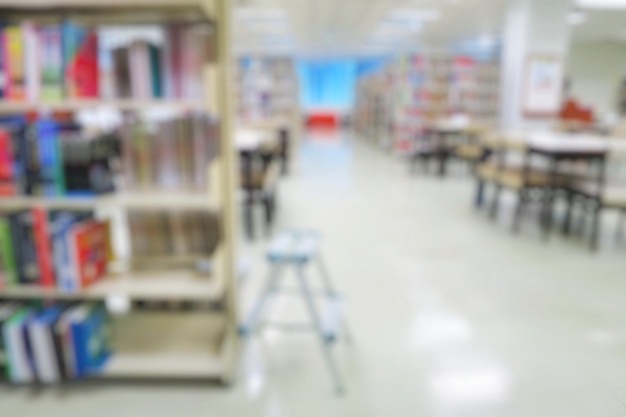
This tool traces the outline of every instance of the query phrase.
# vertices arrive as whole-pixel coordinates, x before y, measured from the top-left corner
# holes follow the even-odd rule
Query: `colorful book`
[[[11,231],[11,227],[9,219],[5,217],[0,217],[0,256],[2,259],[2,266],[3,268],[2,273],[5,281],[0,282],[0,287],[8,287],[17,285],[18,281],[18,273],[14,249],[13,245],[14,245]]]
[[[5,322],[2,330],[8,361],[8,378],[11,382],[21,384],[35,382],[35,374],[34,361],[31,342],[27,330],[27,324],[34,317],[35,313],[33,309],[29,307],[22,307]]]
[[[17,194],[17,188],[15,182],[15,171],[13,149],[12,138],[10,132],[6,129],[0,129],[0,196],[8,196]]]
[[[61,196],[65,194],[65,179],[63,163],[62,150],[59,140],[59,127],[57,123],[50,119],[45,119],[37,122],[36,126],[39,149],[40,174],[43,190],[43,195],[48,196]]]
[[[27,329],[28,335],[31,345],[35,372],[38,382],[48,384],[59,382],[62,376],[60,365],[57,356],[53,327],[63,312],[63,306],[55,305],[46,309],[31,319],[27,324]]]
[[[34,240],[36,251],[37,261],[40,273],[39,276],[39,283],[42,287],[49,288],[55,287],[56,283],[54,271],[52,251],[50,237],[48,214],[43,208],[32,208]]]
[[[18,280],[20,284],[27,285],[39,285],[40,272],[39,267],[34,239],[33,218],[31,211],[23,211],[9,215],[9,218],[14,247],[14,251],[18,274]]]
[[[91,221],[87,221],[74,225],[68,234],[71,264],[73,269],[72,276],[75,281],[67,284],[67,290],[71,292],[75,292],[90,286],[102,278],[106,272],[109,245],[107,241],[108,236],[107,224],[103,222]]]
[[[25,79],[26,75],[25,68],[25,60],[22,27],[13,25],[5,27],[3,40],[4,44],[2,49],[4,53],[3,61],[5,66],[5,75],[6,79],[5,96],[8,100],[22,101],[26,99],[26,88]]]
[[[53,218],[51,222],[50,229],[53,258],[54,269],[58,288],[62,291],[71,292],[75,287],[76,280],[73,276],[74,269],[71,266],[69,242],[67,235],[72,226],[77,222],[76,217],[68,213],[61,213]]]
[[[78,77],[78,70],[77,61],[80,50],[86,36],[86,30],[83,28],[69,21],[64,21],[61,26],[61,36],[63,63],[63,77],[64,81],[65,97],[69,99],[74,99],[79,97]]]
[[[100,89],[99,82],[98,48],[98,35],[96,31],[90,29],[86,34],[84,39],[78,50],[74,63],[75,67],[74,80],[76,84],[76,93],[78,98],[98,98]]]
[[[6,60],[5,46],[6,44],[4,39],[5,37],[5,29],[6,25],[4,23],[0,23],[0,99],[5,99],[7,78],[6,69],[6,63],[5,58]]]
[[[6,302],[0,304],[0,379],[5,378],[8,380],[10,379],[10,362],[3,330],[5,324],[16,312],[20,308],[21,304],[17,302]]]
[[[39,39],[41,62],[41,97],[43,101],[54,102],[63,99],[63,60],[61,30],[60,26],[47,26],[39,29],[38,33]]]
[[[79,379],[98,372],[103,368],[111,353],[109,336],[109,324],[103,304],[82,304],[75,310],[69,318],[74,346],[76,374]]]
[[[40,54],[39,37],[35,25],[31,22],[24,22],[22,25],[22,30],[24,50],[25,81],[26,97],[27,100],[33,102],[40,98],[41,82],[41,69]]]

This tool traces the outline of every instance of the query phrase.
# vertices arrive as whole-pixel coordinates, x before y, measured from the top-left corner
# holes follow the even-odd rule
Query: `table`
[[[552,226],[552,218],[551,211],[554,195],[554,191],[558,188],[555,184],[559,163],[566,160],[570,161],[583,160],[598,164],[595,192],[583,195],[588,198],[597,200],[596,208],[594,212],[592,234],[592,249],[597,249],[597,244],[600,216],[602,193],[605,181],[605,168],[607,156],[611,154],[626,154],[626,141],[612,140],[605,136],[590,134],[576,134],[546,131],[525,132],[517,131],[500,132],[499,139],[485,144],[484,160],[495,150],[510,150],[521,151],[525,153],[525,159],[524,170],[528,170],[529,157],[533,155],[540,155],[548,159],[549,163],[547,174],[550,180],[544,190],[541,215],[541,221],[544,239]],[[484,202],[484,179],[480,178],[476,198],[476,204],[479,208]],[[569,202],[563,229],[564,234],[569,233],[571,214],[571,200]],[[584,194],[584,192],[568,189],[568,201],[574,193]]]
[[[454,148],[454,138],[459,139],[457,138],[465,136],[471,131],[469,120],[465,119],[450,119],[433,123],[425,126],[425,134],[429,142],[429,149],[424,152],[416,152],[414,158],[416,159],[420,156],[426,158],[433,156],[437,158],[438,162],[438,175],[442,177],[447,174],[447,163],[450,158],[450,154]]]

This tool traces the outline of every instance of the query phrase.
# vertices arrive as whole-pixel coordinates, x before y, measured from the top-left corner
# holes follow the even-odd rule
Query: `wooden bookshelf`
[[[155,272],[126,272],[111,274],[93,286],[75,294],[65,293],[57,289],[21,286],[0,290],[0,299],[55,300],[105,300],[110,296],[126,297],[131,300],[154,301],[193,301],[214,303],[211,311],[139,311],[113,318],[114,353],[107,365],[95,378],[170,379],[217,379],[226,384],[232,380],[238,351],[237,330],[236,230],[235,157],[232,141],[233,108],[231,93],[231,53],[230,0],[23,0],[19,2],[0,0],[0,13],[9,21],[19,21],[25,19],[58,21],[62,18],[74,18],[94,24],[163,22],[211,22],[216,40],[216,54],[203,73],[206,91],[203,100],[157,99],[153,100],[111,99],[69,100],[56,103],[0,101],[0,114],[62,110],[72,111],[107,106],[126,111],[142,111],[162,107],[193,111],[204,110],[219,120],[219,158],[210,168],[209,192],[161,191],[123,192],[95,197],[75,197],[53,198],[20,196],[14,197],[0,197],[0,208],[5,211],[38,207],[51,209],[80,210],[114,209],[123,211],[186,210],[203,210],[220,213],[219,246],[211,258],[211,273],[207,277],[187,268],[164,268]]]

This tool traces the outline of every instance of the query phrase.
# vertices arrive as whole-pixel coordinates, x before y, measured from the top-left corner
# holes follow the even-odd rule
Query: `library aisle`
[[[317,343],[310,334],[279,334],[269,330],[243,346],[243,357],[237,382],[232,389],[209,389],[203,384],[124,385],[89,384],[60,391],[0,386],[0,415],[64,417],[93,416],[374,416],[626,416],[626,355],[619,348],[626,338],[624,292],[626,286],[622,247],[591,255],[569,240],[540,245],[530,229],[517,238],[505,233],[470,206],[473,185],[465,175],[443,181],[431,176],[409,176],[399,160],[345,134],[335,138],[307,138],[303,143],[297,168],[281,185],[277,228],[306,227],[320,230],[325,235],[325,257],[341,291],[347,295],[349,316],[355,340],[352,345],[337,347],[337,359],[348,380],[346,397],[334,397]],[[241,283],[242,297],[250,301],[265,270],[261,241],[244,248],[252,262],[250,275]],[[287,300],[275,303],[272,313],[287,320],[299,317],[300,304]]]

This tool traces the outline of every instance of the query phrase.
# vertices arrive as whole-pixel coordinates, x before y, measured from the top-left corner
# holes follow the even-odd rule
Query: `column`
[[[552,90],[548,85],[543,98],[536,88],[529,90],[529,84],[537,85],[537,77],[530,77],[531,63],[539,59],[546,64],[540,67],[546,69],[546,81],[558,79],[559,86],[558,95],[563,93],[563,77],[569,45],[570,28],[567,19],[573,5],[573,0],[509,0],[507,7],[504,24],[502,49],[501,76],[500,123],[502,128],[513,129],[544,127],[551,125],[555,120],[561,105],[562,97],[552,98],[555,94],[548,94]],[[554,62],[558,62],[561,66],[549,65]],[[540,68],[536,64],[531,68]]]

